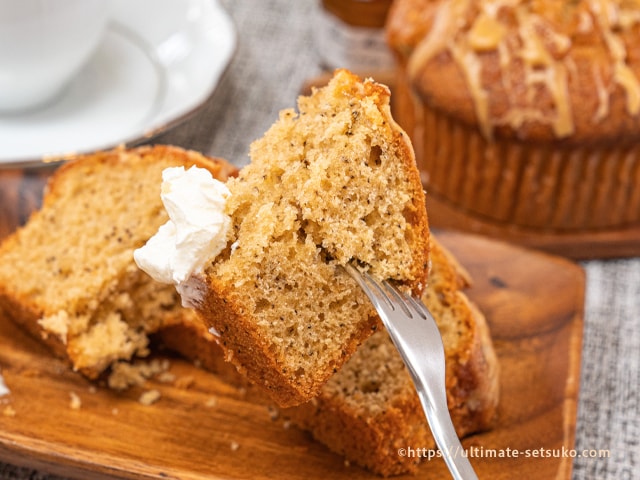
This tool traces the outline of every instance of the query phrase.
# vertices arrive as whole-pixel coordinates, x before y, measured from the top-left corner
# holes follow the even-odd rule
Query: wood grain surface
[[[620,258],[636,256],[640,256],[640,225],[631,225],[625,228],[606,229],[591,231],[567,231],[539,230],[520,227],[516,225],[495,223],[455,207],[433,193],[427,196],[427,207],[429,214],[430,224],[436,227],[483,235],[528,247],[535,248],[576,260],[583,260],[603,258]]]
[[[172,357],[170,370],[176,381],[149,380],[144,386],[120,394],[85,380],[54,358],[38,343],[0,316],[0,371],[11,393],[0,399],[0,461],[40,469],[64,476],[81,479],[256,479],[377,478],[369,473],[345,462],[306,434],[274,418],[266,407],[249,402],[243,393],[187,362]],[[478,237],[448,232],[439,232],[443,244],[450,248],[476,281],[468,293],[488,317],[501,367],[501,404],[494,429],[468,438],[463,441],[480,478],[570,479],[572,460],[560,451],[573,449],[581,346],[585,275],[577,265],[563,259]],[[5,235],[26,219],[29,209],[38,204],[37,184],[41,186],[46,175],[23,176],[0,171],[0,232]],[[435,479],[448,478],[442,460],[424,461],[417,478]],[[155,404],[146,406],[137,401],[142,391],[156,388],[162,396]],[[80,408],[71,408],[74,394],[81,402]]]

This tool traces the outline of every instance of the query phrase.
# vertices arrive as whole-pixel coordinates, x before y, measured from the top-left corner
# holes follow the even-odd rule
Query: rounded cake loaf
[[[493,223],[515,225],[529,229],[579,232],[624,227],[640,224],[640,138],[640,2],[633,0],[578,0],[572,1],[530,0],[397,0],[387,21],[387,37],[399,59],[398,102],[397,119],[412,137],[427,191],[455,208]]]

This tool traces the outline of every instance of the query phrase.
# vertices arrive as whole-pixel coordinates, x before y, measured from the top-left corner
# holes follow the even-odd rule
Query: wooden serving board
[[[184,361],[172,358],[170,372],[176,376],[176,382],[148,381],[144,388],[160,390],[161,396],[155,405],[145,406],[138,402],[140,388],[119,394],[91,384],[50,356],[40,344],[25,335],[6,319],[0,317],[0,371],[11,393],[0,399],[0,461],[41,469],[60,475],[86,480],[111,478],[208,480],[219,479],[369,479],[377,477],[353,465],[347,466],[341,458],[293,427],[287,428],[264,407],[246,401],[242,392]],[[469,437],[463,443],[469,449],[475,446],[476,458],[471,458],[480,478],[503,479],[520,478],[569,480],[573,464],[568,455],[558,459],[552,452],[573,449],[574,441],[583,321],[584,275],[578,266],[566,260],[473,236],[442,232],[438,236],[475,278],[468,295],[486,312],[501,365],[501,402],[495,426],[491,431]],[[424,461],[418,476],[405,478],[437,479],[448,478],[442,460]],[[71,391],[81,399],[81,408],[71,409]]]

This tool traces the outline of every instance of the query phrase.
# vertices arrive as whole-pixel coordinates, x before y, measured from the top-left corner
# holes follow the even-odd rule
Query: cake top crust
[[[568,1],[540,0],[398,0],[391,10],[387,25],[387,37],[406,70],[411,84],[427,104],[439,111],[479,128],[485,137],[512,137],[523,140],[592,144],[630,142],[640,125],[640,2],[636,0],[576,0]]]

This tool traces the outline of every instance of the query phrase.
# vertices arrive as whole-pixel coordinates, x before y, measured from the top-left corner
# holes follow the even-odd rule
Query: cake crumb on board
[[[82,404],[81,398],[74,392],[72,390],[70,393],[69,391],[70,401],[70,408],[74,410],[78,410],[81,408]]]
[[[153,390],[147,390],[141,394],[138,400],[140,404],[147,406],[151,405],[159,400],[162,394],[157,390]]]
[[[16,416],[16,412],[14,408],[10,405],[7,405],[3,410],[3,415],[7,417],[14,417]]]
[[[147,379],[157,375],[161,375],[167,372],[171,363],[167,360],[154,359],[150,361],[140,361],[133,364],[125,362],[119,362],[113,365],[111,373],[108,379],[108,387],[115,390],[125,390],[133,386],[141,386]]]

